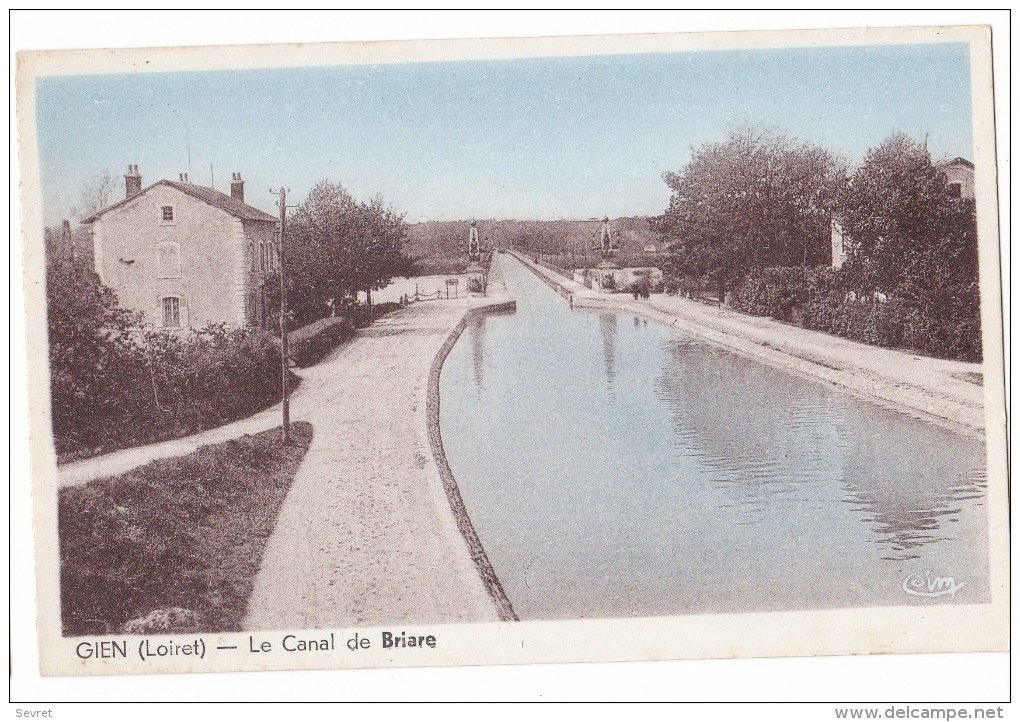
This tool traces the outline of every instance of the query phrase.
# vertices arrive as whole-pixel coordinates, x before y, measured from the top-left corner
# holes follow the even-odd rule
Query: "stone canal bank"
[[[510,253],[576,307],[598,308],[645,317],[707,340],[741,354],[812,379],[839,386],[856,395],[897,410],[906,412],[969,436],[982,438],[984,429],[984,390],[981,382],[982,366],[978,364],[925,357],[902,351],[866,345],[838,337],[665,294],[655,294],[650,299],[634,301],[629,294],[605,294],[594,291],[547,268],[518,253]]]

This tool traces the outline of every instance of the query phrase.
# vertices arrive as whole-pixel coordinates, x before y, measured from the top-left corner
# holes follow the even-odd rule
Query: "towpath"
[[[455,334],[467,314],[506,299],[464,299],[417,303],[374,324],[338,353],[303,372],[304,403],[295,409],[295,417],[313,423],[315,435],[281,510],[257,574],[244,627],[248,629],[326,628],[337,626],[498,621],[497,607],[462,532],[463,509],[452,508],[430,443],[427,402],[430,378],[437,355]]]
[[[515,253],[517,258],[565,297],[571,297],[574,306],[604,308],[644,316],[706,339],[742,354],[810,378],[843,387],[854,394],[942,425],[971,436],[982,436],[984,428],[984,393],[981,364],[931,358],[899,350],[876,347],[782,323],[768,318],[756,317],[674,296],[655,294],[648,300],[633,300],[630,295],[599,293]]]

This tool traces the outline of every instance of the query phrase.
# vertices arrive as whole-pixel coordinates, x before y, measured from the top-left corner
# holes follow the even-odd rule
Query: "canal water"
[[[625,314],[571,308],[512,256],[498,255],[494,269],[517,299],[517,313],[479,318],[466,329],[446,360],[441,377],[441,430],[446,453],[471,518],[507,594],[521,619],[587,618],[979,602],[989,600],[983,444],[974,440],[745,358],[669,328]],[[956,592],[932,596],[936,577],[953,577]]]

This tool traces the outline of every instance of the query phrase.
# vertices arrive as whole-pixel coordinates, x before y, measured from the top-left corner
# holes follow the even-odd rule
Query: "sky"
[[[227,191],[231,172],[243,174],[247,202],[276,214],[269,188],[289,187],[289,203],[299,203],[319,178],[340,182],[361,200],[379,193],[412,221],[473,218],[566,219],[660,214],[670,198],[661,174],[682,169],[697,145],[724,139],[730,128],[746,125],[785,132],[801,140],[818,143],[855,164],[884,139],[898,130],[928,144],[934,158],[973,157],[968,49],[965,44],[944,44],[668,53],[480,61],[411,63],[340,67],[49,77],[37,83],[37,126],[45,221],[53,225],[68,216],[83,187],[106,169],[118,178],[118,198],[128,164],[138,165],[144,185],[188,171],[193,182]]]

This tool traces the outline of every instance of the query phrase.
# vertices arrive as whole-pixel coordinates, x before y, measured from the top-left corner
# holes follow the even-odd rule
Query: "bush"
[[[58,456],[62,461],[182,436],[242,418],[270,406],[280,397],[281,383],[279,348],[272,336],[262,330],[249,328],[226,329],[222,324],[179,334],[155,331],[108,338],[97,345],[103,354],[97,363],[77,368],[55,362],[51,367],[51,390],[54,435]]]
[[[472,277],[468,279],[467,288],[468,292],[481,293],[483,289],[483,285],[481,279],[477,277]]]
[[[346,316],[339,316],[321,319],[294,331],[289,338],[289,354],[297,366],[302,367],[308,366],[320,360],[344,341],[353,335],[355,325],[351,318]]]
[[[718,284],[713,282],[708,276],[694,277],[673,273],[663,273],[661,288],[665,293],[695,298],[703,296],[709,296],[714,300],[718,294]]]
[[[156,331],[146,334],[143,349],[149,368],[154,399],[158,411],[169,423],[168,435],[176,436],[219,425],[248,415],[267,406],[278,398],[281,388],[279,351],[272,337],[263,330],[251,328],[227,329],[221,324],[179,335]]]
[[[243,328],[228,330],[222,324],[195,331],[141,331],[139,315],[120,308],[115,293],[103,285],[93,270],[74,257],[51,254],[47,259],[47,305],[52,428],[58,458],[62,461],[180,436],[241,418],[269,406],[279,397],[281,382],[279,351],[271,336],[262,330]]]
[[[795,310],[801,307],[818,294],[828,291],[833,284],[834,280],[828,270],[799,267],[780,267],[754,270],[735,290],[733,304],[736,309],[752,315],[768,316],[785,321],[792,321]]]
[[[385,302],[373,304],[370,308],[367,304],[360,304],[350,307],[349,312],[351,315],[355,328],[363,328],[368,326],[375,320],[401,307],[400,303],[396,302]]]
[[[633,295],[635,299],[640,298],[649,298],[652,291],[652,280],[646,276],[642,276],[629,284],[627,288],[627,292]]]
[[[828,268],[811,269],[795,267],[759,269],[751,273],[736,290],[733,307],[752,315],[767,316],[871,345],[893,348],[905,348],[929,355],[971,361],[981,360],[981,339],[977,286],[946,294],[953,299],[945,308],[929,308],[894,297],[879,302],[872,293],[854,289],[848,275]]]

